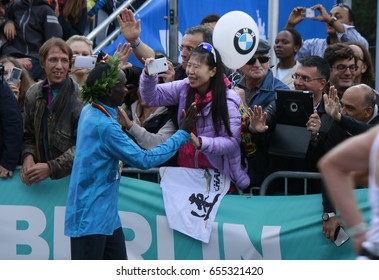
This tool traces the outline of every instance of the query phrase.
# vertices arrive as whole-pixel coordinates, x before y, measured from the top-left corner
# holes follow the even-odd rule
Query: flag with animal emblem
[[[221,201],[229,189],[230,184],[230,180],[226,175],[222,174],[216,169],[200,169],[177,167],[161,167],[160,172],[161,180],[160,184],[162,189],[165,212],[168,220],[169,227],[200,241],[207,243],[209,242],[214,221]]]

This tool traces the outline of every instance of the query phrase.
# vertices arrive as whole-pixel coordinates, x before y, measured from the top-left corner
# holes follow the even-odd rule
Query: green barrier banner
[[[209,243],[203,243],[169,228],[164,208],[161,188],[159,184],[123,177],[120,185],[119,212],[124,230],[129,259],[139,260],[174,259],[180,260],[219,259],[291,260],[355,259],[351,239],[339,248],[323,236],[321,217],[322,212],[321,195],[285,196],[253,196],[225,195],[218,210]],[[56,259],[70,259],[69,238],[64,235],[64,223],[65,207],[69,177],[58,180],[47,180],[31,186],[24,185],[19,178],[19,173],[17,170],[11,179],[0,179],[0,259],[16,260],[21,259],[35,259],[39,260]],[[357,199],[367,222],[370,214],[367,198],[367,189],[355,190]]]

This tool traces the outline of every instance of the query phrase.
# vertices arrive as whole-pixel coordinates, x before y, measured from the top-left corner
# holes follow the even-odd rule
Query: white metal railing
[[[128,0],[120,5],[117,9],[95,28],[87,35],[85,36],[90,40],[94,40],[97,35],[112,22],[114,21],[124,8],[130,7],[135,11],[134,15],[140,11],[153,0],[148,0],[143,3],[137,10],[134,9],[132,5],[135,0]],[[96,45],[95,50],[94,48],[94,53],[96,53],[106,46],[114,39],[120,34],[120,27],[117,27],[111,34],[106,37],[103,41]]]

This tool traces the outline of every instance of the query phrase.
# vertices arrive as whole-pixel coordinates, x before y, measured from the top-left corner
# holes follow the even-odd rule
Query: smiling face
[[[353,85],[356,73],[357,72],[348,68],[349,67],[353,67],[353,65],[357,65],[355,63],[354,57],[350,59],[342,59],[336,61],[331,68],[331,74],[330,81],[332,85],[334,85],[339,93],[342,94],[345,90]],[[339,70],[342,68],[341,67],[346,69],[343,70]]]
[[[315,66],[311,67],[305,66],[300,64],[296,70],[296,71],[295,75],[299,77],[298,78],[294,80],[294,86],[296,90],[312,91],[314,94],[314,98],[317,103],[319,101],[321,97],[326,84],[326,79],[322,78],[320,74]]]
[[[52,46],[49,50],[45,59],[42,64],[44,70],[46,74],[46,77],[50,85],[53,84],[58,84],[64,81],[67,77],[69,71],[70,65],[69,55],[57,46]]]
[[[212,77],[216,76],[216,67],[210,67],[207,65],[204,57],[199,55],[192,55],[189,60],[187,64],[186,71],[191,87],[197,89],[198,93],[203,94],[207,93],[209,89]]]

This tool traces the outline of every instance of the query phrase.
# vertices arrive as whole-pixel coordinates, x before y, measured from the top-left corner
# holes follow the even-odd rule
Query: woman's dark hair
[[[303,43],[303,39],[300,33],[296,30],[292,28],[286,28],[281,31],[288,31],[291,35],[293,39],[294,45],[299,47],[299,49],[302,47]]]
[[[191,56],[195,56],[199,57],[200,61],[205,62],[208,66],[210,70],[216,67],[216,75],[210,79],[210,86],[209,91],[211,91],[213,96],[212,97],[211,109],[213,126],[218,136],[221,128],[222,122],[229,137],[232,135],[230,128],[229,114],[228,111],[226,93],[227,89],[224,80],[224,66],[222,62],[221,57],[218,51],[213,47],[214,53],[203,47],[202,43],[192,51]],[[195,95],[197,92],[197,88],[188,87],[186,102],[186,109],[188,109],[195,99]],[[202,107],[197,109],[201,111]],[[216,59],[213,59],[215,55]]]

